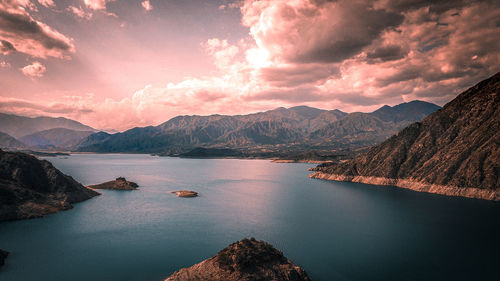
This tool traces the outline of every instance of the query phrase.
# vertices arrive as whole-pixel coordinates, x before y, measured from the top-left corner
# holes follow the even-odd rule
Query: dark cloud
[[[403,58],[408,54],[408,51],[404,51],[400,46],[396,45],[389,45],[385,46],[379,47],[374,50],[370,52],[367,52],[367,57],[369,60],[369,62],[383,62],[387,61],[396,60]]]
[[[7,54],[11,52],[16,51],[15,47],[9,42],[5,40],[0,40],[0,53],[5,54]]]
[[[37,57],[44,57],[48,56],[59,57],[64,57],[69,53],[73,52],[74,47],[70,39],[49,27],[49,26],[32,18],[30,14],[21,6],[15,1],[6,1],[0,5],[0,39],[8,41],[15,46],[18,51]]]
[[[60,114],[86,114],[95,112],[89,108],[82,108],[66,104],[61,103],[57,103],[49,105],[43,105],[25,101],[21,100],[8,100],[6,101],[0,101],[0,110],[4,112],[13,112],[15,113],[19,111],[19,109],[27,111],[53,114],[51,113]]]
[[[338,21],[330,30],[326,30],[321,36],[317,36],[315,42],[309,48],[296,50],[298,51],[288,58],[296,62],[320,62],[325,63],[340,62],[353,56],[361,52],[363,48],[369,46],[374,40],[378,38],[383,31],[387,29],[396,27],[402,23],[404,18],[401,14],[389,12],[382,9],[373,9],[368,5],[351,2],[342,1],[338,3],[338,10],[332,11],[327,19],[333,22]],[[327,15],[330,11],[326,8],[324,8]]]

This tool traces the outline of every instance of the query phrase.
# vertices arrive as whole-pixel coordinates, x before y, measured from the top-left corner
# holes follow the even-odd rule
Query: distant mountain
[[[22,137],[20,140],[27,145],[33,148],[48,149],[70,149],[74,148],[85,139],[90,135],[94,134],[94,131],[77,131],[64,128],[56,128],[38,132]]]
[[[423,102],[416,102],[387,109],[397,113],[393,120],[385,121],[371,114],[361,113],[348,114],[338,110],[324,110],[303,106],[288,108],[279,108],[268,111],[245,115],[177,116],[160,125],[133,129],[112,135],[94,134],[80,144],[79,150],[97,152],[134,152],[157,153],[183,153],[200,146],[216,148],[244,148],[290,146],[330,145],[333,138],[340,143],[354,143],[358,146],[364,146],[382,141],[392,134],[398,129],[403,127],[418,116],[426,116],[430,108],[440,108],[435,105]]]
[[[372,148],[365,154],[343,164],[326,165],[316,168],[311,177],[325,179],[387,185],[394,185],[415,190],[441,194],[496,200],[500,199],[500,72],[492,77],[483,81],[464,92],[436,112],[430,115],[421,122],[415,122],[381,144]]]
[[[79,122],[61,117],[57,118],[47,117],[34,117],[34,118],[15,115],[0,113],[0,131],[8,134],[16,138],[20,138],[37,132],[57,128],[63,128],[78,131],[92,131],[96,132],[96,130]]]
[[[421,120],[431,113],[441,108],[434,104],[421,101],[413,101],[408,103],[404,103],[391,107],[386,105],[371,113],[363,113],[357,112],[349,114],[339,121],[329,124],[322,128],[311,133],[310,138],[312,142],[317,141],[324,143],[333,143],[355,145],[371,145],[379,143],[411,123],[417,121]]]
[[[21,149],[26,148],[26,145],[20,141],[9,135],[5,133],[1,132],[0,133],[0,148],[9,149]]]

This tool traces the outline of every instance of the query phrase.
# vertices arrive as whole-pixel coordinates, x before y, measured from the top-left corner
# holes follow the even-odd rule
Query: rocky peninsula
[[[99,193],[85,187],[69,176],[64,174],[53,166],[49,161],[36,159],[34,156],[19,152],[8,152],[0,150],[0,221],[34,218],[62,210],[72,209],[72,204],[86,200],[98,195]]]
[[[165,281],[211,280],[230,281],[263,281],[268,280],[291,281],[309,281],[311,280],[304,270],[283,256],[283,253],[264,241],[258,241],[253,238],[242,240],[234,243],[222,250],[215,256],[190,267],[181,269],[170,276]]]
[[[135,190],[138,188],[138,184],[134,182],[127,181],[124,177],[119,177],[115,179],[115,180],[102,183],[100,184],[87,186],[90,188],[95,189],[101,189],[120,190]]]
[[[500,72],[467,90],[436,112],[430,115],[421,122],[413,123],[381,144],[372,148],[366,153],[344,163],[318,166],[309,177],[329,180],[359,182],[380,185],[392,185],[417,191],[498,201],[500,200],[500,126]]]
[[[198,195],[198,193],[194,191],[186,190],[182,190],[178,191],[172,191],[171,193],[175,194],[179,197],[197,197]]]
[[[6,251],[4,251],[0,249],[0,267],[1,267],[5,264],[5,260],[7,257],[9,253]]]

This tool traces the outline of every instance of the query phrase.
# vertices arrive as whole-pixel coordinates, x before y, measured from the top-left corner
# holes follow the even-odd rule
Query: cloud
[[[43,77],[43,76],[46,71],[46,67],[39,62],[37,60],[30,65],[24,66],[26,67],[21,68],[22,73],[27,76],[31,78],[39,78]]]
[[[0,40],[0,53],[4,55],[8,54],[17,50],[15,48],[9,41],[4,40]]]
[[[84,4],[89,8],[95,10],[106,10],[106,5],[107,3],[115,1],[116,0],[83,0]]]
[[[243,24],[249,27],[251,33],[259,47],[267,49],[273,58],[288,62],[321,63],[341,62],[346,59],[361,52],[363,48],[371,44],[385,30],[398,26],[405,19],[401,14],[390,12],[383,9],[376,9],[370,5],[371,1],[341,1],[323,1],[319,2],[301,1],[286,2],[282,1],[246,1],[242,8]]]
[[[38,0],[38,2],[42,5],[46,7],[55,7],[55,2],[54,4],[53,0]]]
[[[85,12],[81,7],[79,8],[75,6],[70,6],[65,10],[69,11],[77,16],[81,18],[86,19],[88,20],[92,18],[93,14],[90,12]]]
[[[151,11],[153,8],[149,0],[144,0],[146,1],[141,2],[142,7],[147,11]]]
[[[70,54],[76,52],[71,39],[65,36],[44,23],[34,19],[27,11],[25,7],[29,7],[30,2],[22,2],[23,6],[16,1],[12,0],[7,0],[0,3],[0,40],[2,40],[2,50],[5,46],[4,42],[9,42],[12,47],[19,52],[27,54],[34,57],[44,58],[49,57],[63,58],[67,59],[70,58]]]

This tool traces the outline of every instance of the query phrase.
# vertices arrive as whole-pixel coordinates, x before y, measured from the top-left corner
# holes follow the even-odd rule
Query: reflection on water
[[[76,205],[75,209],[38,219],[0,224],[0,248],[11,251],[6,265],[0,272],[0,280],[160,280],[179,268],[189,266],[213,255],[231,242],[251,236],[268,241],[280,249],[291,259],[306,269],[315,280],[495,280],[499,249],[496,239],[500,233],[498,221],[500,210],[499,203],[418,193],[395,188],[314,180],[307,178],[309,164],[277,164],[262,160],[226,160],[162,158],[145,155],[84,155],[48,159],[57,167],[86,185],[99,183],[122,176],[141,185],[137,191],[102,191],[103,195]],[[198,198],[179,198],[168,192],[180,189],[190,189],[201,193]]]

